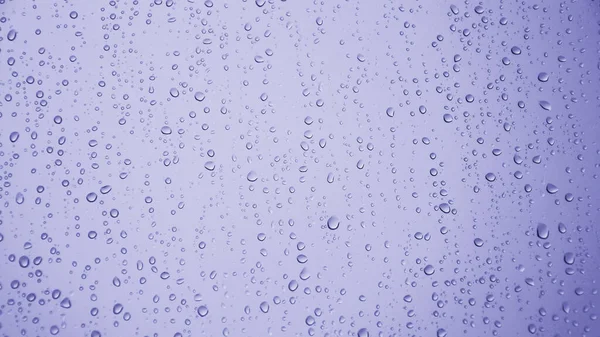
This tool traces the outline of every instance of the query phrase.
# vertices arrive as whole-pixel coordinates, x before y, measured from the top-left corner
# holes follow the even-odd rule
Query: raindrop
[[[549,235],[549,229],[547,225],[543,223],[539,223],[536,230],[537,234],[537,236],[541,239],[548,239]]]
[[[327,221],[327,227],[331,230],[335,230],[339,228],[340,222],[339,218],[338,218],[335,216],[331,216]]]
[[[19,133],[17,132],[11,132],[9,136],[9,140],[14,143],[19,139]]]
[[[543,101],[539,101],[539,104],[541,108],[547,111],[551,111],[552,108],[550,103],[547,101],[541,100]]]
[[[558,192],[558,188],[553,184],[549,183],[546,185],[546,189],[548,193],[553,194],[557,193]]]
[[[208,312],[208,308],[205,306],[203,305],[198,307],[197,312],[200,317],[204,317],[207,316]]]

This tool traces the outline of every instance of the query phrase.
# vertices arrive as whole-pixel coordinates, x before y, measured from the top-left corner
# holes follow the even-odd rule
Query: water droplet
[[[564,254],[564,262],[569,265],[573,265],[575,261],[575,256],[572,252],[568,252]]]
[[[549,76],[548,73],[544,72],[540,72],[538,75],[538,80],[541,82],[546,82],[549,80]]]
[[[359,329],[357,333],[357,337],[369,337],[369,333],[367,329],[366,328],[363,328]]]
[[[207,316],[208,312],[209,312],[207,307],[203,305],[198,307],[197,312],[200,317],[204,317]]]
[[[546,185],[546,189],[548,193],[553,194],[557,193],[559,189],[553,184],[549,183]]]
[[[25,268],[29,267],[30,261],[29,257],[25,256],[21,256],[18,261],[20,267]]]
[[[168,135],[172,134],[172,129],[168,126],[163,126],[161,129],[161,133],[164,135]]]
[[[247,179],[249,182],[253,182],[257,181],[258,177],[257,173],[254,171],[250,171],[247,175]]]
[[[538,223],[537,229],[536,230],[537,236],[541,239],[548,239],[549,235],[549,230],[547,225],[543,223]]]
[[[115,303],[112,310],[113,312],[113,314],[117,315],[121,313],[122,312],[124,308],[122,304],[120,303]]]
[[[11,132],[9,136],[9,140],[13,143],[15,143],[19,138],[19,133],[17,132]]]
[[[484,241],[480,238],[475,238],[474,241],[475,246],[478,247],[482,247],[484,245]]]
[[[388,107],[386,110],[386,115],[389,117],[394,117],[395,113],[395,109],[392,107]]]
[[[541,108],[547,111],[551,111],[552,108],[550,103],[547,101],[541,100],[543,101],[539,101],[539,104]]]
[[[215,163],[211,161],[207,161],[204,166],[208,171],[213,171],[216,167]]]
[[[60,302],[60,306],[63,308],[71,308],[71,302],[69,298],[67,297],[66,297]]]
[[[340,222],[339,218],[338,218],[335,216],[331,216],[327,221],[327,227],[331,230],[335,230],[339,228]]]
[[[20,205],[21,204],[23,204],[25,199],[24,200],[24,195],[20,192],[18,192],[15,197],[15,202]]]
[[[268,313],[269,311],[269,305],[266,301],[262,301],[264,302],[261,302],[259,308],[260,306],[260,310],[264,313]]]
[[[17,35],[17,31],[13,29],[9,30],[9,31],[7,35],[7,39],[10,41],[14,41],[16,39]]]
[[[86,195],[86,200],[89,202],[95,202],[97,199],[97,194],[93,192],[91,192]]]
[[[200,91],[196,91],[194,95],[194,99],[199,102],[201,102],[205,100],[205,94],[202,92]]]

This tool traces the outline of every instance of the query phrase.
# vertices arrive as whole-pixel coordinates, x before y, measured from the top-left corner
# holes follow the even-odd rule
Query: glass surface
[[[599,336],[600,175],[600,46],[598,1],[527,1],[187,0],[55,1],[0,0],[0,336],[172,337],[305,336],[428,336]]]

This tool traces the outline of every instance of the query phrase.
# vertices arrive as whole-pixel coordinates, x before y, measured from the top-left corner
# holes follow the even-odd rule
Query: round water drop
[[[541,239],[547,239],[549,236],[549,229],[547,225],[543,223],[539,223],[536,230],[537,236]]]
[[[340,222],[339,218],[336,216],[331,216],[327,221],[327,227],[331,230],[335,230],[339,228]]]
[[[206,306],[202,305],[203,306],[198,307],[197,312],[200,317],[205,317],[208,313],[208,308]]]
[[[176,88],[171,88],[169,92],[170,94],[173,98],[177,98],[179,95],[179,90]]]
[[[538,80],[541,82],[546,82],[549,80],[549,76],[548,73],[544,72],[540,72],[538,75]]]
[[[519,47],[515,46],[514,45],[511,49],[511,53],[514,55],[520,55],[522,51],[521,50]]]
[[[69,298],[67,297],[66,297],[60,302],[60,306],[63,308],[67,308],[65,309],[71,308],[71,302]]]
[[[292,292],[297,290],[299,286],[298,282],[295,280],[293,280],[289,282],[288,287],[289,290],[292,291]]]
[[[448,114],[444,114],[443,117],[444,122],[449,123],[450,123],[454,120],[453,119],[452,115]]]
[[[7,39],[10,41],[14,41],[16,39],[17,35],[17,31],[13,29],[9,30],[9,31],[7,35]]]
[[[205,94],[202,92],[199,91],[194,94],[194,99],[199,102],[200,102],[204,101],[205,97]]]
[[[14,143],[15,142],[19,139],[19,133],[15,131],[15,132],[10,133],[9,138],[10,141]]]
[[[260,307],[259,305],[260,310],[264,313],[268,313],[269,309],[269,305],[266,301],[262,301],[264,302],[260,303]]]
[[[19,262],[20,267],[25,268],[27,268],[28,267],[30,263],[30,259],[26,256],[21,256],[19,259],[18,264]]]
[[[121,303],[116,303],[113,307],[113,313],[116,315],[120,314],[123,310],[124,307],[123,306]]]
[[[475,246],[478,247],[482,247],[484,245],[484,241],[480,238],[475,238],[474,241]]]
[[[258,177],[257,173],[254,171],[250,171],[247,175],[247,179],[249,182],[253,182],[257,181]]]
[[[496,178],[495,174],[490,172],[485,175],[485,179],[490,182],[494,182],[496,179]]]
[[[95,202],[97,199],[97,194],[93,192],[91,192],[86,195],[86,200],[89,202]]]
[[[570,252],[568,252],[564,254],[564,262],[569,265],[573,265],[575,261],[575,257],[574,253]]]
[[[547,192],[551,194],[554,194],[558,192],[558,189],[554,184],[548,183],[546,187]]]
[[[431,265],[427,265],[424,269],[424,273],[429,276],[430,275],[434,274],[435,270],[435,268]]]
[[[168,126],[163,126],[161,129],[161,133],[164,135],[168,135],[172,134],[172,129]]]
[[[392,107],[388,107],[386,110],[386,115],[389,117],[394,117],[395,113],[395,109]]]
[[[119,211],[116,209],[111,209],[109,213],[112,218],[117,218],[119,215]]]
[[[23,204],[24,202],[24,195],[20,192],[19,192],[16,194],[15,201],[17,204]]]
[[[445,203],[441,203],[439,207],[442,212],[447,214],[450,213],[451,209],[449,204]]]
[[[567,231],[566,225],[564,223],[560,222],[558,225],[558,231],[562,234],[566,233]]]
[[[445,329],[441,328],[439,329],[438,329],[436,334],[437,336],[438,337],[446,337],[447,335],[447,333]]]
[[[210,161],[207,161],[204,166],[206,170],[212,171],[214,170],[216,166],[214,162]]]
[[[78,16],[78,12],[74,11],[71,11],[69,15],[70,18],[72,19],[76,19]]]

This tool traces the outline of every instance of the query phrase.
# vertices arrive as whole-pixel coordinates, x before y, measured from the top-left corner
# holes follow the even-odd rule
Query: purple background
[[[598,336],[599,210],[598,176],[600,161],[597,131],[600,94],[598,1],[483,2],[411,1],[171,1],[0,1],[0,336],[433,336]]]

